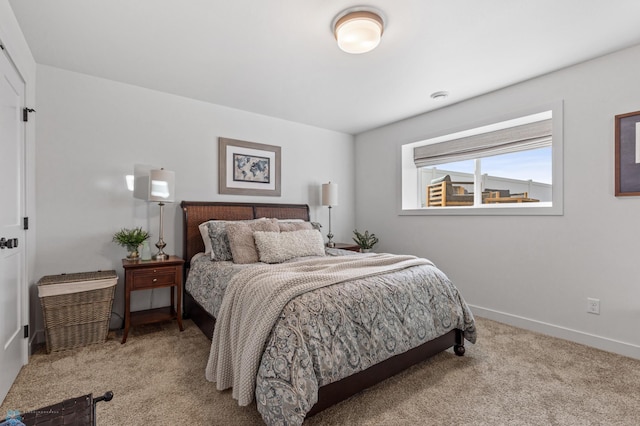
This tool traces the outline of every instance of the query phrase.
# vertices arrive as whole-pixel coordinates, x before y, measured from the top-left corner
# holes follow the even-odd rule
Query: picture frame
[[[637,111],[615,116],[615,196],[640,196],[640,111]]]
[[[281,196],[281,147],[227,138],[218,137],[218,150],[219,194],[270,196]]]

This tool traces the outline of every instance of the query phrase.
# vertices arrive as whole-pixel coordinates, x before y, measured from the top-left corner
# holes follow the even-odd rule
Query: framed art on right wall
[[[615,115],[615,196],[640,196],[640,111]]]

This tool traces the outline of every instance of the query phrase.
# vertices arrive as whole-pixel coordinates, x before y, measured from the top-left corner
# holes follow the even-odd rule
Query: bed
[[[465,353],[464,340],[475,342],[475,327],[473,316],[457,291],[442,272],[432,265],[422,264],[399,271],[353,280],[321,288],[292,299],[279,317],[265,346],[255,386],[256,405],[267,424],[300,424],[303,420],[395,374],[442,351],[453,348],[455,354],[461,356]],[[364,289],[378,291],[407,280],[403,273],[432,276],[443,286],[443,290],[428,290],[429,298],[436,298],[435,294],[441,292],[444,296],[437,296],[452,301],[451,312],[437,313],[437,326],[430,324],[429,334],[438,333],[434,336],[419,332],[411,333],[411,338],[391,336],[388,340],[394,342],[392,349],[372,351],[376,355],[366,359],[360,354],[354,355],[342,347],[339,351],[346,366],[328,365],[335,373],[313,377],[320,368],[316,363],[338,364],[335,359],[323,359],[323,347],[310,345],[302,350],[298,347],[289,358],[291,372],[287,372],[289,379],[283,380],[274,366],[282,356],[282,338],[277,334],[286,328],[283,324],[303,322],[297,317],[291,321],[294,308],[288,307],[297,303],[315,304],[313,297],[344,301],[369,297]],[[201,268],[226,267],[229,271],[239,269],[230,262],[212,262],[209,257],[201,254],[206,250],[199,225],[208,221],[247,221],[263,218],[286,220],[310,221],[308,205],[286,204],[208,202],[183,201],[184,237],[183,255],[185,259],[184,315],[194,321],[207,337],[211,338],[224,327],[219,324],[217,329],[212,307],[197,285],[203,285]],[[305,262],[361,262],[354,258],[367,256],[339,250],[327,249],[327,259],[318,259],[314,256],[291,259],[272,268],[289,268],[286,263],[291,262],[298,267],[308,267]],[[417,327],[423,331],[424,325],[411,325],[412,318],[429,314],[421,307],[417,309],[403,305],[409,319],[394,320],[403,327]],[[362,262],[378,262],[386,255],[376,254]],[[353,314],[359,318],[366,315],[353,307]],[[380,311],[379,317],[393,317],[389,312]],[[343,292],[339,297],[329,295],[329,291]],[[382,275],[391,284],[379,284]],[[317,326],[321,333],[327,326]],[[304,374],[293,368],[306,369]],[[406,256],[403,261],[415,261]],[[246,272],[232,272],[239,276]],[[260,264],[266,270],[272,267]],[[351,306],[342,310],[351,312]],[[322,296],[313,296],[319,291]],[[428,336],[428,341],[419,341]],[[349,291],[358,296],[350,296]]]

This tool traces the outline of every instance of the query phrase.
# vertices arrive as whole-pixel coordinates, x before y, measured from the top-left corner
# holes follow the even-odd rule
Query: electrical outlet
[[[591,298],[587,298],[587,312],[590,313],[599,315],[600,313],[600,301],[599,299]]]

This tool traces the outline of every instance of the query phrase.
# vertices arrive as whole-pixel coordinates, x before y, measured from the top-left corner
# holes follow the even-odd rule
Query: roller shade
[[[548,119],[522,125],[438,143],[421,146],[414,148],[414,161],[417,167],[430,166],[485,157],[550,146],[552,142],[552,119]]]

